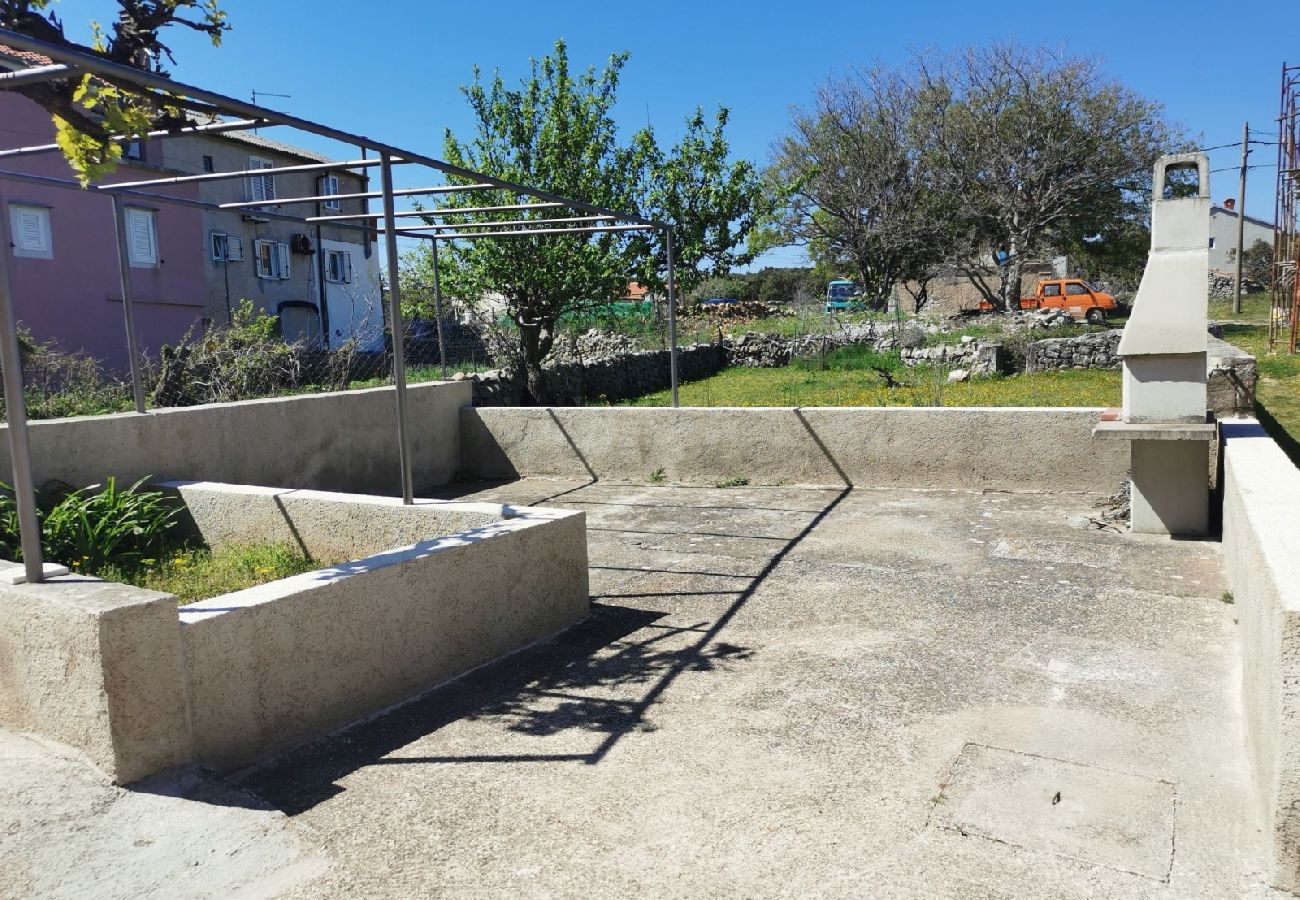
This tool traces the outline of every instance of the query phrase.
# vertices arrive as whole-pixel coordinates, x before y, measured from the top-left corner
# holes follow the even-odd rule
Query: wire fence
[[[276,312],[246,300],[219,304],[213,320],[201,318],[211,307],[190,306],[188,320],[147,304],[137,304],[138,370],[146,409],[385,386],[393,383],[392,335],[382,297],[376,292],[323,304],[280,303]],[[44,320],[40,330],[20,324],[20,344],[29,416],[35,419],[129,412],[135,405],[121,303],[110,303],[104,317],[90,324],[70,316]],[[524,371],[523,335],[502,301],[489,299],[469,307],[448,299],[442,320],[416,314],[403,317],[403,336],[408,384],[491,370]],[[801,296],[790,302],[685,302],[676,317],[678,346],[739,340],[747,333],[798,339],[823,337],[831,348],[853,330],[905,321],[892,312],[851,308],[828,310],[823,299]],[[651,295],[641,299],[582,304],[558,317],[543,364],[583,363],[646,351],[666,351],[673,345],[667,303]],[[432,299],[416,295],[406,297],[409,310],[433,310]],[[602,393],[600,384],[591,385],[594,397]]]

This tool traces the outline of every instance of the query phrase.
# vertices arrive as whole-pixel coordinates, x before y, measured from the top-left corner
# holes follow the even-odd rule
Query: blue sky
[[[660,0],[654,3],[446,0],[221,0],[234,27],[220,50],[189,33],[172,34],[176,77],[243,98],[254,90],[292,95],[290,99],[267,97],[264,104],[440,156],[444,127],[467,133],[470,123],[458,86],[468,81],[474,64],[517,78],[562,35],[576,64],[601,64],[614,50],[632,52],[620,93],[619,121],[629,131],[651,121],[664,140],[676,137],[682,120],[695,106],[731,108],[733,152],[761,164],[789,119],[790,107],[808,103],[820,81],[856,66],[902,62],[912,49],[947,49],[990,40],[1031,41],[1102,59],[1106,72],[1165,105],[1169,116],[1211,146],[1239,141],[1243,120],[1274,134],[1281,62],[1300,63],[1300,30],[1280,28],[1268,10],[1240,16],[1232,7],[1195,0],[1174,5],[1150,0],[981,4],[966,2],[691,2]],[[95,15],[107,22],[115,5],[107,0],[63,0],[57,6],[72,35],[85,38],[84,22]],[[1272,219],[1273,169],[1253,169],[1247,195],[1249,213]],[[1215,200],[1236,195],[1236,171],[1211,175]],[[1236,167],[1240,150],[1232,148],[1211,152],[1212,168]],[[1259,145],[1251,162],[1273,164],[1275,147]],[[799,253],[776,252],[776,264],[797,261]],[[309,145],[311,138],[267,133]],[[326,143],[316,143],[318,150],[338,152]]]

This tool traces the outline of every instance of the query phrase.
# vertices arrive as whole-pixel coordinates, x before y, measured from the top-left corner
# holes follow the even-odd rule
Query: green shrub
[[[18,337],[22,367],[27,414],[30,419],[45,419],[71,416],[96,415],[128,410],[133,406],[130,383],[107,375],[97,360],[81,351],[65,351],[54,342],[38,343],[26,329],[20,329]],[[3,398],[0,394],[0,414],[4,408]]]
[[[43,552],[46,558],[87,574],[96,574],[110,565],[127,572],[152,564],[164,556],[169,546],[183,541],[177,531],[182,506],[178,500],[161,492],[144,488],[144,478],[125,489],[119,489],[114,478],[108,478],[105,484],[75,489],[59,483],[48,484],[37,492],[38,517],[41,523]],[[16,503],[12,488],[0,483],[0,556],[17,561],[22,560]]]

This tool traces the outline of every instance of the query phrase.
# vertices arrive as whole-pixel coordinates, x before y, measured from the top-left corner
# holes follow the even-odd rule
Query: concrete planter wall
[[[1256,780],[1257,804],[1261,822],[1271,832],[1274,850],[1272,881],[1275,886],[1300,893],[1300,472],[1254,419],[1223,422],[1223,549],[1226,575],[1237,607],[1243,663],[1243,685],[1249,750]]]
[[[588,614],[589,602],[584,514],[486,504],[422,501],[409,508],[390,498],[200,483],[176,483],[196,525],[212,546],[232,541],[290,540],[315,557],[348,557],[344,563],[179,608],[173,596],[72,576],[0,591],[0,723],[75,745],[118,782],[130,782],[169,767],[195,762],[223,771],[241,767],[284,747],[355,721],[567,627]]]
[[[140,416],[134,413],[37,421],[30,423],[32,462],[37,485],[53,478],[77,485],[99,483],[112,474],[124,482],[146,477],[158,480],[182,478],[306,488],[400,494],[394,388],[369,389],[154,410]],[[408,396],[416,488],[447,484],[455,470],[459,444],[457,409],[471,401],[470,385],[463,383],[437,382],[409,386]],[[7,437],[0,425],[0,471],[11,471]]]
[[[1128,467],[1128,448],[1092,441],[1091,430],[1104,410],[1097,408],[468,408],[461,410],[462,472],[472,477],[501,478],[530,475],[640,482],[660,468],[670,481],[710,484],[738,476],[755,484],[811,484],[963,489],[1079,491],[1111,492],[1122,482]]]

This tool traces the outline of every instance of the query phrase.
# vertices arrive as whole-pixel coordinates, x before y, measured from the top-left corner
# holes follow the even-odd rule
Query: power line
[[[1210,170],[1210,174],[1227,171],[1239,171],[1241,167],[1239,166],[1230,166],[1216,169]],[[1248,169],[1271,168],[1276,168],[1276,164],[1256,164],[1245,167]]]

